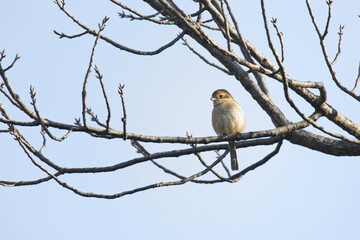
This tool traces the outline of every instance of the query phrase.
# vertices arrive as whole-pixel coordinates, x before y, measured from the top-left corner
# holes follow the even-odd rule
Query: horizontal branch
[[[129,167],[135,164],[141,163],[147,161],[154,161],[154,159],[166,157],[177,157],[190,154],[208,151],[220,150],[224,150],[228,148],[228,144],[217,144],[208,146],[196,147],[180,150],[171,151],[160,153],[149,154],[143,157],[131,160],[111,166],[105,167],[81,168],[60,168],[55,174],[51,174],[51,176],[46,177],[35,180],[27,181],[8,181],[0,180],[0,185],[7,187],[23,186],[34,185],[42,183],[50,180],[56,177],[57,182],[61,182],[57,177],[65,174],[82,173],[99,173],[115,171],[124,168]],[[199,183],[203,183],[210,184],[208,183],[227,182],[234,182],[239,180],[239,174],[242,176],[246,174],[248,171],[252,170],[268,161],[271,157],[275,155],[273,151],[273,154],[267,156],[262,160],[254,164],[235,175],[231,177],[227,178],[223,178],[219,180],[191,180],[192,182]],[[278,142],[282,142],[282,137],[280,136],[265,139],[261,139],[244,141],[235,143],[237,148],[242,148],[261,145],[271,145]],[[206,166],[206,170],[210,167],[210,171],[213,170],[211,166]],[[182,180],[186,180],[186,177],[181,176],[180,179]],[[22,147],[26,148],[26,144],[21,146],[24,146]],[[277,152],[279,149],[279,144],[277,148]],[[23,144],[24,140],[19,143]],[[40,166],[39,163],[35,165]],[[225,154],[221,159],[226,156]],[[44,170],[43,166],[42,168],[43,172]],[[60,184],[64,185],[65,183]],[[45,172],[49,173],[48,171]]]
[[[137,158],[107,167],[80,168],[64,168],[60,169],[60,173],[91,173],[110,172],[129,167],[136,164],[152,160],[163,158],[167,158],[172,157],[170,158],[178,157],[186,155],[190,155],[196,153],[218,150],[224,150],[228,149],[228,144],[215,144],[217,145],[212,145],[196,147],[193,147],[185,149],[177,150],[155,153],[145,156]],[[278,142],[284,138],[281,136],[272,137],[263,139],[249,140],[235,143],[237,148],[242,148],[254,146],[265,145],[271,145]]]
[[[276,136],[284,134],[300,129],[307,127],[310,124],[305,121],[300,121],[302,122],[293,123],[280,127],[272,129],[242,133],[226,136],[191,137],[179,137],[159,136],[155,136],[143,135],[132,133],[127,133],[125,138],[136,140],[143,142],[164,143],[196,144],[207,144],[215,142],[223,142],[233,140],[242,140],[260,138],[265,137]],[[125,134],[121,131],[118,131],[113,129],[109,129],[109,130],[97,128],[90,126],[85,127],[81,126],[61,123],[53,121],[46,119],[42,119],[45,126],[63,130],[68,130],[74,132],[84,132],[93,134],[97,137],[108,138],[123,138]],[[23,122],[0,118],[0,122],[7,124],[13,124],[19,126],[24,126],[29,127],[38,126],[41,124],[37,121],[27,122]],[[316,121],[321,115],[320,113],[315,113],[309,117]]]

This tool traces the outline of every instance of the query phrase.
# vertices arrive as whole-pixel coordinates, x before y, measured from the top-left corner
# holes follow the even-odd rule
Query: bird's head
[[[215,91],[214,91],[210,100],[213,101],[214,105],[215,105],[231,100],[233,100],[233,98],[229,92],[227,90],[223,89],[219,89]]]

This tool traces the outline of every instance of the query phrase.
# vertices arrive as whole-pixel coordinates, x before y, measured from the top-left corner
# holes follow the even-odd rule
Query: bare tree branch
[[[87,107],[86,104],[87,90],[86,90],[88,79],[90,75],[92,66],[93,64],[93,60],[95,52],[96,47],[98,43],[99,37],[100,39],[100,34],[105,28],[105,23],[110,19],[107,17],[106,16],[103,20],[101,26],[99,23],[99,30],[96,37],[92,50],[90,58],[89,64],[85,77],[83,84],[82,97],[82,112],[83,124],[85,128],[87,128],[86,115],[86,111]]]
[[[184,41],[184,45],[186,45],[189,49],[191,51],[206,63],[209,65],[218,69],[229,75],[231,75],[231,73],[227,70],[219,66],[214,63],[212,63],[209,61],[199,53],[196,51],[195,50],[195,49],[191,47],[186,39],[186,38],[183,37],[182,40]]]
[[[335,83],[341,90],[349,95],[358,101],[360,101],[360,96],[355,94],[355,93],[347,88],[341,84],[333,68],[333,66],[329,59],[324,41],[325,38],[327,33],[328,24],[330,20],[331,16],[331,5],[332,1],[327,1],[327,2],[329,6],[329,14],[326,28],[324,34],[321,34],[321,33],[318,26],[317,25],[309,0],[306,0],[308,11],[312,21],[317,33],[320,40],[320,44],[323,54],[326,63],[333,80]]]
[[[102,80],[103,79],[103,75],[102,75],[97,67],[96,65],[94,69],[97,75],[96,76],[99,80],[102,90],[103,96],[105,100],[107,110],[108,114],[106,122],[106,128],[108,132],[110,128],[111,110],[110,105],[108,99],[105,89],[104,84]]]
[[[360,80],[360,63],[359,61],[358,73],[357,78],[356,77],[354,88],[350,91],[354,92],[357,88]]]
[[[331,9],[333,1],[334,0],[327,0],[326,2],[328,6],[328,15],[326,24],[325,29],[322,35],[323,40],[324,39],[328,33],[329,25],[330,25],[331,15]]]
[[[208,166],[201,156],[199,152],[194,152],[195,156],[196,156],[203,166],[207,168]],[[213,169],[209,170],[218,178],[225,181],[225,178],[223,177],[219,174]],[[186,134],[188,138],[192,138],[193,136],[187,132]],[[189,144],[194,148],[195,148],[198,146],[195,144]],[[221,162],[222,164],[225,170],[226,170],[226,166],[224,164],[222,160]],[[226,152],[222,155],[224,155],[224,158],[228,153]],[[218,158],[219,156],[220,158],[220,154],[218,154]],[[218,153],[218,151],[216,152]],[[227,172],[229,172],[228,170]]]
[[[154,51],[141,51],[132,49],[128,47],[122,45],[110,39],[103,35],[100,35],[100,38],[107,42],[115,47],[128,52],[139,55],[155,55],[160,53],[170,47],[174,45],[185,33],[184,32],[179,34],[176,38],[167,44]],[[57,0],[53,1],[57,4],[60,9],[79,26],[88,32],[88,33],[94,35],[92,36],[97,36],[97,32],[96,31],[89,28],[85,25],[80,22],[65,9],[64,5],[63,5]]]
[[[282,141],[280,141],[277,145],[274,151],[273,151],[269,154],[266,156],[261,160],[255,163],[248,167],[236,174],[231,177],[232,182],[235,182],[240,180],[247,172],[251,171],[264,164],[268,161],[279,152],[282,145]]]
[[[127,136],[126,125],[127,117],[125,105],[124,94],[123,88],[124,90],[125,85],[123,85],[119,84],[118,91],[119,94],[121,98],[123,112],[123,116],[121,120],[123,123],[123,139],[126,140]]]
[[[84,31],[83,33],[72,35],[67,35],[63,33],[60,33],[54,30],[53,31],[54,33],[59,36],[60,40],[62,38],[67,38],[71,39],[75,38],[80,37],[88,33],[88,31]]]
[[[119,11],[118,15],[122,18],[128,18],[131,20],[145,20],[153,22],[158,24],[167,25],[173,25],[174,23],[170,21],[163,21],[155,19],[154,17],[158,16],[160,13],[158,12],[154,14],[148,15],[146,15],[142,14],[135,10],[129,7],[122,3],[115,0],[109,0],[123,9],[132,13],[136,15],[137,17],[133,16],[135,15],[127,14],[123,13],[125,12],[120,13]]]
[[[0,104],[0,122],[3,126],[0,133],[8,133],[13,136],[29,160],[46,175],[38,179],[27,181],[14,181],[0,180],[0,185],[10,187],[35,185],[53,180],[63,187],[81,196],[112,199],[160,187],[182,185],[190,182],[200,184],[231,183],[239,181],[244,175],[267,162],[279,152],[284,140],[320,152],[337,156],[360,156],[360,126],[328,104],[326,88],[322,82],[296,81],[285,70],[284,64],[286,48],[282,33],[277,24],[277,19],[273,18],[271,22],[278,37],[280,48],[278,53],[272,41],[265,11],[264,0],[260,1],[268,45],[277,63],[274,64],[251,44],[242,34],[228,0],[196,0],[192,10],[180,8],[174,0],[144,0],[153,10],[154,14],[146,15],[115,0],[110,1],[124,10],[119,16],[131,20],[146,21],[154,24],[178,26],[181,33],[172,40],[154,51],[139,51],[120,44],[102,34],[108,18],[104,18],[98,30],[93,30],[69,13],[65,6],[65,0],[53,1],[63,13],[85,32],[69,35],[53,31],[60,38],[77,38],[88,34],[95,37],[82,88],[82,107],[81,118],[75,118],[75,124],[68,124],[44,118],[38,109],[35,89],[30,84],[30,93],[32,110],[27,106],[13,88],[5,72],[13,67],[19,58],[18,54],[8,67],[2,68],[5,51],[0,52],[0,74],[2,81],[0,85],[0,94],[10,106],[26,114],[27,120],[20,120],[10,117],[1,101]],[[94,62],[94,54],[100,39],[121,50],[142,56],[158,54],[171,47],[181,39],[191,52],[196,55],[207,64],[231,76],[242,85],[269,117],[276,128],[223,136],[195,137],[187,132],[186,137],[174,136],[152,136],[127,132],[127,117],[124,94],[124,85],[119,84],[118,92],[123,109],[122,130],[110,128],[111,112],[110,102],[103,81],[103,75],[95,65],[95,76],[99,81],[105,103],[107,115],[105,122],[101,122],[98,117],[86,103],[87,97],[87,85]],[[48,140],[62,141],[74,132],[85,134],[89,137],[128,140],[141,156],[127,159],[119,155],[119,160],[111,165],[90,167],[86,166],[77,168],[60,165],[55,159],[51,159],[43,153]],[[108,173],[126,169],[151,162],[166,177],[166,181],[151,183],[110,194],[86,192],[72,185],[71,181],[64,181],[62,176],[92,173]],[[329,32],[332,15],[332,0],[327,0],[328,10],[326,24],[322,32],[318,26],[308,0],[306,4],[315,30],[319,38],[323,56],[332,79],[341,90],[354,98],[356,104],[360,98],[354,93],[360,81],[360,63],[354,88],[350,90],[342,86],[333,68],[341,53],[343,30],[344,26],[340,24],[337,51],[332,62],[328,57],[324,41]],[[235,174],[229,170],[223,160],[228,154],[228,143],[235,140],[237,149],[278,144],[273,151]],[[264,77],[280,82],[283,87],[283,96],[288,103],[303,120],[293,123],[288,117],[270,97],[270,93],[264,81]],[[179,157],[190,156],[198,163],[200,168],[187,174],[180,174],[179,169],[168,167],[165,161],[176,161]],[[32,138],[26,139],[19,131],[30,127],[40,129],[42,144],[39,150],[32,142]],[[178,148],[174,150],[164,149],[158,152],[151,152],[145,149],[147,143],[176,143]],[[296,104],[290,95],[290,91],[298,97],[305,100],[313,113],[309,116],[304,113],[305,106]],[[341,131],[327,130],[319,119],[335,124],[351,136],[344,136]],[[60,139],[52,134],[54,129],[67,131]],[[206,159],[203,152],[215,151],[218,155],[214,158]],[[322,131],[322,135],[314,134],[308,126],[312,126]],[[196,48],[189,45],[185,35],[198,44]],[[86,117],[90,117],[96,127],[87,125]],[[212,56],[208,59],[199,53],[204,51]],[[233,51],[237,45],[240,49],[241,55]],[[218,150],[226,150],[221,155]],[[216,167],[220,162],[223,166]],[[191,145],[186,147],[182,144]]]
[[[36,113],[37,119],[41,126],[42,126],[42,130],[46,132],[50,138],[56,141],[60,142],[67,138],[70,134],[71,134],[72,130],[69,130],[63,137],[59,138],[56,137],[52,134],[51,133],[45,124],[44,124],[36,105],[36,97],[35,99],[36,94],[34,89],[31,85],[30,87],[30,93],[32,101],[31,105],[32,104],[33,105],[35,113]],[[45,142],[44,144],[43,148],[45,146]]]
[[[243,55],[245,59],[253,64],[255,64],[255,63],[251,56],[248,48],[244,41],[239,29],[238,24],[235,17],[232,12],[230,5],[227,0],[224,0],[227,6],[228,11],[234,24],[238,38],[238,44]],[[269,97],[270,97],[269,92],[265,83],[264,78],[260,73],[256,71],[252,71],[256,79],[259,86],[264,93]]]
[[[336,63],[340,55],[341,51],[341,47],[343,32],[344,26],[342,25],[340,25],[338,34],[339,36],[338,45],[338,49],[336,54],[332,62],[331,63],[332,66]]]
[[[269,30],[267,25],[267,21],[265,11],[264,0],[261,0],[262,11],[263,15],[264,23],[268,39],[269,46],[273,53],[280,68],[279,69],[282,75],[283,81],[283,85],[284,89],[285,97],[287,101],[290,105],[298,114],[300,116],[306,121],[307,121],[311,124],[316,128],[333,137],[334,137],[350,142],[354,143],[358,143],[359,141],[351,139],[340,134],[334,133],[328,130],[316,123],[312,120],[306,117],[306,115],[298,108],[290,97],[289,92],[289,86],[287,76],[283,65],[283,61],[284,57],[283,58],[284,51],[283,47],[282,34],[281,35],[276,24],[276,20],[272,20],[272,22],[277,32],[278,37],[280,38],[282,55],[282,59],[281,60],[275,48],[272,43]],[[325,97],[324,101],[325,103],[326,99]]]
[[[20,59],[20,56],[17,54],[19,53],[17,53],[14,59],[10,65],[4,69],[4,73],[5,72],[12,68],[16,62],[16,61]],[[4,57],[5,59],[6,54],[5,56],[5,51],[4,49],[1,53],[0,62],[1,62]]]

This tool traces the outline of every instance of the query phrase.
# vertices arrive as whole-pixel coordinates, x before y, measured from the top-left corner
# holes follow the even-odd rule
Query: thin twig
[[[354,92],[357,88],[360,80],[360,63],[359,61],[358,73],[357,78],[356,77],[354,88],[350,91]]]
[[[126,125],[127,121],[127,117],[125,105],[124,94],[123,88],[124,90],[125,85],[123,85],[119,84],[118,91],[119,94],[121,99],[123,112],[123,118],[122,116],[121,120],[123,123],[123,139],[126,140],[127,136]]]
[[[45,133],[46,133],[44,129],[42,127],[41,132],[40,130],[43,139],[43,143],[41,149],[40,147],[39,151],[41,154],[44,148],[45,150],[46,144],[46,138]]]
[[[0,112],[3,117],[5,117],[6,120],[10,120],[10,118],[6,111],[5,112],[5,108],[4,108],[2,103],[0,101]],[[8,132],[12,133],[12,132],[16,131],[14,130],[16,129],[14,124],[12,123],[5,123],[7,124],[9,129],[8,128]]]
[[[84,31],[83,33],[72,35],[67,35],[62,32],[60,33],[54,30],[53,31],[54,33],[59,36],[60,40],[62,38],[67,38],[71,39],[75,38],[80,37],[90,32],[87,31]]]
[[[27,152],[26,149],[32,153],[42,161],[54,169],[60,171],[58,170],[62,168],[61,167],[55,164],[43,156],[41,152],[34,149],[34,147],[25,140],[27,139],[24,138],[13,124],[8,123],[9,128],[10,132],[15,138],[15,139],[26,152]],[[6,112],[1,103],[0,104],[0,111],[3,116],[7,119],[10,119],[9,115]],[[1,182],[0,184],[1,186]]]
[[[209,62],[209,61],[194,49],[190,46],[185,37],[183,37],[182,40],[184,41],[183,45],[187,46],[189,49],[191,51],[206,63],[209,65],[218,69],[229,75],[232,75],[229,71],[225,69],[214,63]]]
[[[205,9],[202,3],[201,2],[197,2],[199,3],[198,7],[199,5],[199,12],[198,10],[199,14],[197,16],[196,22],[199,23],[201,23],[204,11],[205,11]]]
[[[38,109],[36,105],[36,97],[35,99],[36,93],[33,86],[30,86],[30,95],[32,100],[31,105],[33,105],[34,110],[37,116],[37,122],[38,120],[42,128],[42,130],[46,132],[50,138],[56,141],[60,142],[67,138],[72,132],[72,130],[69,130],[63,137],[59,138],[55,137],[49,130],[48,128],[44,123],[41,117]]]
[[[22,112],[29,116],[30,118],[35,120],[36,122],[38,118],[36,114],[37,113],[32,112],[22,100],[20,97],[13,89],[8,78],[7,77],[2,67],[0,62],[0,75],[3,80],[4,85],[5,85],[12,99],[16,102],[15,106],[19,108]],[[12,100],[11,102],[13,102]]]
[[[229,177],[225,179],[226,182],[230,182],[233,183],[239,181],[244,175],[253,170],[263,165],[267,162],[279,152],[282,145],[282,141],[279,141],[275,149],[270,153],[264,157],[264,158],[257,162],[244,169],[238,173],[231,176],[230,171],[229,173]],[[195,180],[197,183],[212,184],[223,182],[224,182],[224,180],[218,179],[214,180],[203,181],[199,180]]]
[[[170,5],[176,12],[181,14],[181,16],[189,16],[179,7],[178,7],[176,3],[172,0],[166,0]],[[164,4],[164,1],[163,2]]]
[[[15,62],[21,58],[18,54],[19,53],[17,53],[13,61],[8,67],[4,69],[4,73],[5,72],[10,69],[14,66]]]
[[[73,187],[66,183],[61,181],[58,177],[51,173],[46,169],[38,163],[35,160],[31,155],[27,148],[24,146],[20,136],[16,136],[19,138],[17,139],[19,144],[22,148],[28,157],[32,162],[32,163],[44,172],[50,177],[55,180],[58,184],[65,188],[70,190],[77,194],[82,195],[86,195],[83,192]]]
[[[208,165],[203,159],[200,154],[201,153],[196,152],[195,154],[200,162],[201,162],[202,165],[207,168],[208,166]],[[211,169],[210,171],[219,179],[223,181],[228,181],[227,179],[223,177],[218,173],[215,170]],[[223,164],[223,161],[220,162]]]
[[[222,166],[227,174],[229,178],[230,176],[231,178],[231,173],[229,168],[228,168],[224,162],[225,161],[221,161]],[[216,150],[215,152],[218,157],[222,156],[222,155],[226,156],[229,152],[229,148],[228,150],[227,148],[223,154],[220,154],[219,150]]]
[[[203,27],[204,27],[211,30],[218,31],[220,30],[220,28],[214,27],[208,25],[203,23],[203,22],[198,23]]]
[[[151,162],[156,166],[161,169],[166,173],[176,177],[180,179],[186,179],[186,177],[179,174],[167,168],[160,164],[156,161],[154,159],[150,159]],[[151,154],[141,145],[139,141],[133,140],[131,140],[131,143],[134,148],[138,150],[136,151],[141,154],[145,157],[149,157]]]
[[[159,12],[155,13],[156,14],[146,15],[142,14],[135,10],[122,3],[115,0],[109,0],[113,3],[119,6],[123,9],[128,11],[134,14],[139,17],[136,17],[130,14],[120,13],[120,12],[118,13],[121,18],[128,18],[131,20],[145,20],[153,22],[158,24],[165,25],[171,25],[175,23],[171,21],[163,21],[155,19],[156,16],[159,15]]]
[[[282,31],[281,33],[277,25],[277,20],[276,18],[272,18],[271,22],[277,33],[278,38],[280,42],[281,50],[281,62],[284,62],[285,57],[284,50],[284,45],[282,35],[283,35]]]
[[[124,18],[130,19],[130,21],[137,20],[144,20],[152,22],[157,24],[164,25],[172,25],[176,24],[172,21],[168,20],[168,19],[164,21],[165,20],[160,20],[153,18],[160,14],[161,13],[157,13],[149,15],[143,15],[139,13],[137,14],[136,15],[140,16],[138,17],[137,17],[131,14],[127,14],[123,11],[124,12],[118,12],[119,17]]]
[[[238,24],[234,15],[232,12],[230,5],[227,0],[224,0],[227,7],[227,9],[231,18],[233,23],[234,23],[235,29],[239,39],[239,44],[238,44],[242,53],[243,54],[245,59],[250,62],[254,63],[252,59],[249,51],[246,44],[245,43],[239,29]]]
[[[82,97],[82,110],[83,124],[85,128],[87,128],[86,115],[86,111],[87,107],[86,106],[86,102],[87,90],[86,90],[88,79],[90,75],[92,66],[93,64],[93,60],[95,52],[96,47],[98,43],[99,37],[100,39],[100,33],[104,30],[105,26],[105,24],[108,20],[110,18],[106,17],[102,20],[102,24],[100,25],[99,23],[99,29],[96,36],[92,50],[88,67],[83,84]]]
[[[203,166],[207,168],[208,166],[201,156],[199,152],[196,152],[194,153],[195,155]],[[218,178],[222,180],[225,180],[225,178],[223,177],[214,170],[212,168],[210,171]],[[186,136],[189,138],[191,138],[194,136],[188,132],[186,132]],[[190,144],[191,147],[195,148],[198,146],[195,144]],[[217,156],[220,157],[220,156],[221,155]]]
[[[221,8],[221,12],[223,16],[225,24],[225,34],[227,41],[227,47],[229,52],[232,52],[231,45],[231,39],[229,29],[229,23],[225,13],[224,5],[223,0],[220,0]]]
[[[97,67],[96,65],[94,69],[96,73],[96,78],[98,78],[102,89],[103,96],[105,100],[106,105],[108,114],[106,122],[106,128],[108,132],[110,128],[111,111],[110,106],[107,95],[105,89],[104,84],[102,80],[103,79],[103,75],[102,75]]]
[[[155,165],[161,169],[166,173],[174,176],[180,179],[186,179],[186,177],[179,174],[159,164],[159,163],[152,159],[149,160]],[[136,148],[138,153],[140,153],[144,156],[149,157],[151,154],[141,145],[139,141],[133,140],[131,140],[132,145]],[[230,181],[226,178],[221,177],[221,176],[212,169],[210,171],[216,176],[218,177],[220,181],[224,182],[228,182]],[[207,168],[210,167],[204,161],[198,152],[193,153],[198,157],[201,163]],[[198,183],[211,183],[211,181],[197,180],[191,180],[191,182]],[[226,152],[222,155],[218,154],[218,158],[222,158],[221,162],[224,166],[223,160],[226,156],[228,152]],[[193,148],[196,148],[196,146],[192,144],[191,144]],[[226,167],[226,166],[224,167],[228,170]],[[228,172],[230,175],[229,171],[226,172]]]
[[[214,21],[212,20],[214,19],[210,19],[208,20],[202,21],[203,12],[205,11],[205,8],[201,2],[199,2],[199,14],[196,21],[199,25],[206,28],[211,30],[218,31],[221,29],[219,28],[213,27],[206,24],[207,23]]]
[[[6,187],[10,187],[23,186],[36,185],[50,180],[53,178],[50,176],[49,176],[35,180],[25,181],[10,181],[0,180],[0,185]],[[53,174],[56,176],[59,174],[57,173],[58,174]]]
[[[12,104],[16,107],[21,110],[22,109],[18,103],[3,89],[4,83],[1,83],[0,86],[0,92],[4,94],[4,95],[11,103]]]
[[[279,152],[282,145],[282,141],[279,141],[274,151],[273,151],[262,159],[262,160],[259,161],[246,168],[238,173],[233,175],[230,179],[231,179],[231,182],[236,182],[240,180],[244,175],[250,171],[251,171],[264,164],[268,161]]]
[[[331,9],[333,1],[334,0],[327,0],[326,2],[328,6],[328,15],[326,25],[324,31],[322,35],[322,39],[324,39],[328,33],[329,25],[330,25],[331,15]]]
[[[4,48],[0,53],[0,62],[6,57],[5,50]]]
[[[91,116],[91,121],[93,121],[99,125],[100,126],[107,129],[107,125],[100,122],[100,120],[99,120],[97,115],[93,112],[91,108],[87,108],[86,112]],[[77,122],[79,122],[77,118],[76,121]],[[110,127],[109,129],[111,129]],[[108,130],[107,131],[108,133]]]
[[[241,51],[243,55],[246,60],[247,61],[252,64],[255,65],[255,63],[251,56],[250,52],[241,34],[239,29],[238,24],[234,15],[232,12],[230,5],[227,0],[224,0],[227,7],[227,9],[235,28],[237,34],[235,38],[232,39],[236,40],[238,46],[239,46]],[[250,68],[261,90],[269,97],[270,97],[270,95],[263,77],[260,73],[259,71],[255,71],[251,68]],[[227,22],[226,18],[223,20]]]
[[[338,35],[339,35],[338,45],[338,49],[336,54],[332,62],[331,63],[332,66],[336,63],[340,55],[341,51],[341,46],[343,33],[344,25],[342,25],[340,24]]]

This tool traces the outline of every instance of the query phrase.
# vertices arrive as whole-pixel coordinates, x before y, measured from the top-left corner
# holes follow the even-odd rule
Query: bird
[[[243,111],[239,104],[238,104],[227,90],[223,89],[219,89],[214,91],[210,100],[213,101],[212,120],[212,125],[214,130],[217,134],[222,136],[231,135],[242,132],[245,127],[245,116]],[[237,159],[235,141],[229,141],[229,147],[231,162],[231,166],[232,170],[238,170],[239,168]]]

